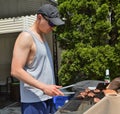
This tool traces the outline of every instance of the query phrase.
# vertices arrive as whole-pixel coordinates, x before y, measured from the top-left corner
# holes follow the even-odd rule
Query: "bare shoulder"
[[[27,32],[21,32],[18,37],[17,39],[21,40],[25,40],[23,41],[28,40],[32,40],[32,38],[31,34],[30,34]]]
[[[21,32],[18,36],[16,42],[17,46],[18,45],[24,46],[23,45],[27,46],[32,45],[33,41],[31,34],[30,34],[27,32]]]

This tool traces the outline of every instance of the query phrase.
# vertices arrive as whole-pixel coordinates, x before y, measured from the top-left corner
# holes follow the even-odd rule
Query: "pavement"
[[[16,102],[14,103],[13,103],[1,109],[0,110],[0,114],[21,114],[20,104],[19,106],[18,104],[20,103]]]
[[[0,114],[21,114],[20,103],[19,101],[14,101],[16,100],[11,99],[10,95],[5,93],[0,93]]]

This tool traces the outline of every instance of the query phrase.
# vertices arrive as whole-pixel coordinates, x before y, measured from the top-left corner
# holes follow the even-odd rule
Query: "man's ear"
[[[37,19],[39,19],[40,20],[42,16],[43,15],[39,14],[37,15]]]

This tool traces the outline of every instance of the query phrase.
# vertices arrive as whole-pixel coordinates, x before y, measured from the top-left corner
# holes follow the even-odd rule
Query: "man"
[[[52,5],[48,4],[45,4],[38,10],[37,15],[36,21],[34,23],[28,30],[24,30],[24,31],[20,33],[15,43],[13,54],[11,69],[11,75],[20,80],[20,88],[21,104],[22,114],[53,114],[54,112],[55,111],[51,111],[55,107],[50,107],[53,106],[52,100],[52,96],[60,95],[64,95],[59,89],[62,87],[60,86],[55,85],[55,84],[52,59],[50,51],[44,35],[52,31],[55,26],[62,25],[65,23],[60,19],[58,11],[56,7]]]

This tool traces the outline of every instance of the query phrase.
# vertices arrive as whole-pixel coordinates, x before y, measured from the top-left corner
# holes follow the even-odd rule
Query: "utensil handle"
[[[76,84],[71,84],[73,85],[65,86],[59,89],[66,89],[72,87],[76,86],[74,85]]]

